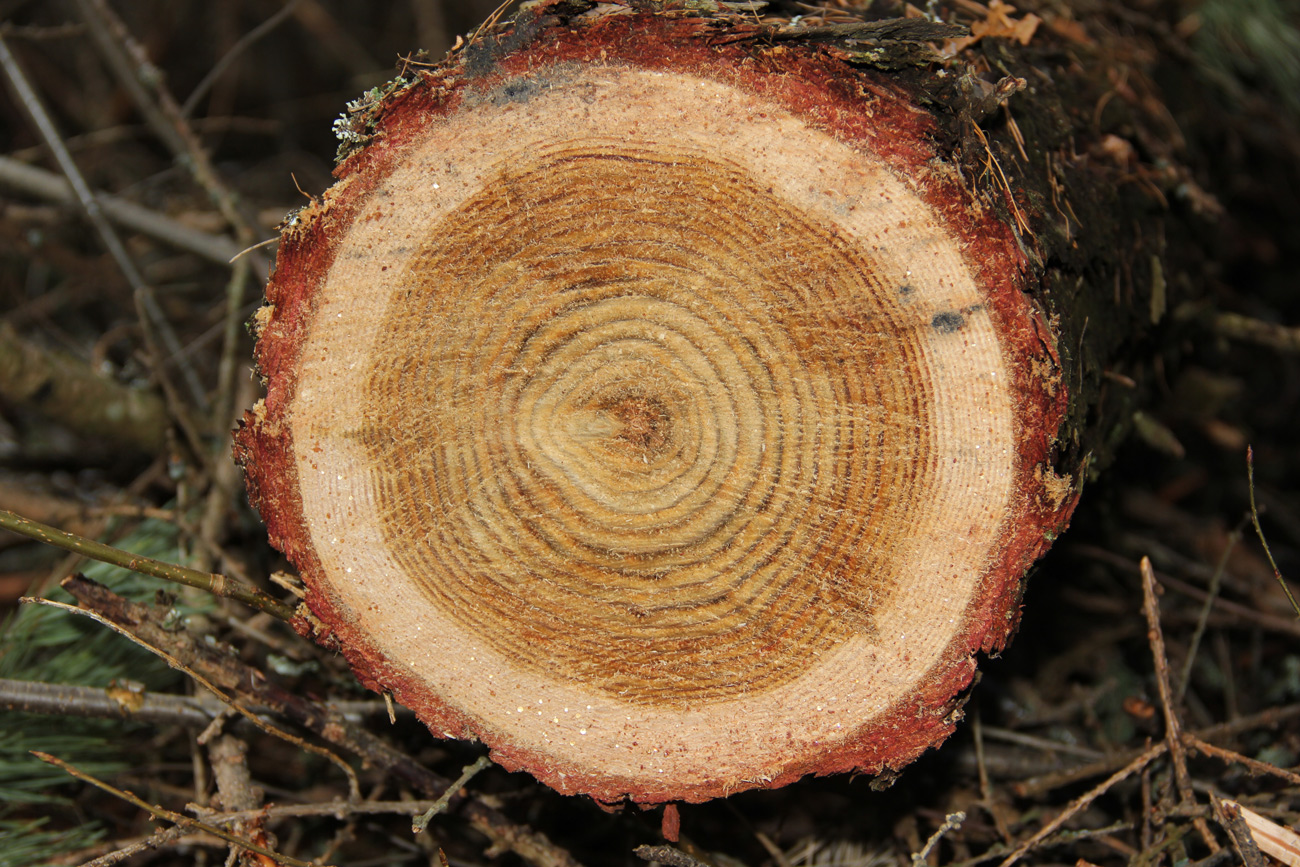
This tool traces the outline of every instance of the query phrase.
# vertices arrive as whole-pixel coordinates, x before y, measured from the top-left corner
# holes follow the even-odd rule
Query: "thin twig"
[[[109,688],[0,678],[0,709],[37,714],[130,720],[139,722],[204,726],[227,707],[218,698],[201,693],[192,696],[157,692],[125,693]],[[375,701],[349,700],[326,702],[326,708],[350,720],[374,716],[384,712],[384,703]],[[260,705],[248,705],[249,709],[260,715],[275,714],[274,710]]]
[[[1149,557],[1144,556],[1140,562],[1144,599],[1143,609],[1148,623],[1148,636],[1153,656],[1158,693],[1165,720],[1165,741],[1168,746],[1174,769],[1175,782],[1181,803],[1189,805],[1195,803],[1195,798],[1186,764],[1186,759],[1181,738],[1181,721],[1174,706],[1168,671],[1168,660],[1161,627],[1154,572]],[[1203,816],[1193,818],[1193,824],[1210,851],[1217,851],[1219,846]]]
[[[1150,559],[1144,556],[1140,563],[1144,601],[1143,611],[1148,623],[1148,637],[1153,657],[1157,689],[1165,721],[1165,742],[1169,748],[1174,767],[1176,784],[1181,798],[1184,802],[1190,802],[1193,797],[1182,744],[1180,720],[1173,706],[1168,674],[1168,665],[1156,594],[1156,583]]]
[[[236,414],[246,401],[238,393],[239,385],[236,375],[241,348],[242,325],[244,318],[241,310],[252,269],[245,263],[235,264],[226,292],[227,301],[222,351],[218,366],[217,385],[212,404],[212,425],[210,429],[215,441],[209,462],[211,468],[209,485],[199,535],[205,547],[219,552],[221,568],[234,572],[232,558],[221,550],[220,543],[225,535],[226,520],[242,482],[242,476],[237,466],[228,458]],[[248,393],[246,402],[251,402],[254,396]]]
[[[1010,867],[1074,816],[1086,809],[1090,804],[1117,784],[1143,768],[1168,750],[1168,742],[1162,741],[1144,751],[1126,766],[1069,804],[1064,810],[1018,847],[1001,863],[998,867]]]
[[[1300,867],[1300,836],[1291,829],[1253,811],[1231,800],[1223,799],[1220,803],[1225,810],[1235,810],[1241,820],[1246,826],[1252,839],[1261,852],[1290,867]]]
[[[499,22],[505,11],[515,0],[504,0],[473,33],[470,37],[467,44],[473,44],[484,32],[492,29]]]
[[[240,245],[224,235],[215,235],[190,228],[166,215],[127,200],[96,191],[92,193],[105,217],[123,228],[143,234],[182,250],[191,252],[213,263],[225,265],[240,253]],[[37,198],[63,205],[71,205],[76,202],[75,193],[67,180],[59,175],[5,156],[0,156],[0,185],[16,190]]]
[[[0,25],[0,35],[31,41],[41,41],[71,38],[83,35],[85,30],[84,25],[70,24],[52,26],[18,25],[14,24],[9,21],[2,21]]]
[[[1234,751],[1212,745],[1190,734],[1183,734],[1183,741],[1189,747],[1205,755],[1220,759],[1225,762],[1243,765],[1253,775],[1271,775],[1287,781],[1293,785],[1300,785],[1300,775],[1269,763],[1250,758]]]
[[[200,118],[192,121],[196,131],[220,135],[230,133],[266,137],[273,137],[284,128],[280,121],[273,119],[233,115]],[[66,147],[73,153],[96,148],[109,147],[153,133],[145,123],[123,123],[64,137]],[[24,163],[45,156],[46,148],[41,144],[35,144],[14,150],[9,153],[10,158]]]
[[[226,264],[234,264],[238,262],[247,255],[255,251],[277,243],[281,240],[279,236],[275,236],[248,246],[236,253],[227,260]]]
[[[982,735],[991,740],[1024,746],[1044,751],[1076,756],[1083,759],[1093,761],[1101,759],[1104,754],[1092,749],[1023,733],[999,727],[986,726],[982,728]]]
[[[928,857],[938,844],[944,835],[959,828],[966,818],[965,812],[958,811],[947,815],[943,823],[928,839],[921,849],[910,857],[913,867],[926,867]]]
[[[1220,597],[1214,601],[1214,608],[1220,613],[1231,616],[1264,629],[1300,637],[1300,623],[1294,618],[1287,618],[1262,612],[1248,606]],[[1137,572],[1137,568],[1129,559],[1099,547],[1088,545],[1075,545],[1071,550],[1093,559],[1108,563],[1124,571]],[[1209,597],[1205,591],[1184,581],[1157,570],[1155,574],[1158,581],[1163,585],[1198,600],[1204,600]]]
[[[1256,505],[1253,464],[1253,447],[1247,446],[1248,484],[1251,519],[1276,578],[1297,616],[1300,620],[1300,607],[1280,571],[1274,559],[1261,526]]]
[[[6,510],[0,510],[0,528],[88,558],[115,565],[134,572],[204,590],[216,596],[234,599],[285,621],[293,620],[294,612],[293,608],[258,589],[223,575],[208,573],[138,555],[28,519]]]
[[[63,770],[70,775],[150,813],[152,817],[164,819],[175,824],[203,831],[252,852],[259,854],[290,867],[316,867],[312,864],[267,849],[251,841],[230,833],[221,828],[149,803],[129,792],[112,786],[47,753],[31,751],[36,757]]]
[[[984,745],[984,729],[980,710],[977,706],[972,716],[972,732],[975,749],[981,804],[986,812],[993,821],[999,834],[1004,842],[1010,842],[1012,838],[1009,828],[1000,811],[995,808],[992,787],[987,769]]]
[[[188,804],[186,809],[194,813],[205,821],[218,824],[234,823],[265,816],[269,819],[312,817],[331,817],[342,820],[351,815],[402,815],[417,816],[425,812],[438,802],[427,800],[379,801],[365,800],[353,802],[339,800],[321,803],[280,805],[265,806],[254,810],[230,811],[216,811],[198,804]]]
[[[212,717],[211,709],[201,708],[197,699],[189,696],[145,693],[135,694],[120,694],[111,689],[0,679],[0,708],[28,713],[101,718],[129,719],[147,722],[195,725],[206,725]]]
[[[996,157],[993,153],[987,137],[977,123],[971,123],[971,128],[982,144],[986,152],[989,162],[996,172],[1001,185],[1003,196],[1010,208],[1018,229],[1023,236],[1031,236],[1030,227],[1020,210],[1012,192],[1011,187]]]
[[[177,825],[157,832],[144,839],[133,842],[127,845],[83,863],[79,867],[111,867],[133,856],[149,849],[156,850],[183,837],[188,833],[188,829],[181,825]]]
[[[491,764],[489,755],[482,755],[473,763],[464,767],[461,776],[449,786],[439,799],[424,813],[415,819],[412,825],[412,832],[416,834],[424,831],[431,819],[445,810],[449,804],[452,797],[456,794],[476,775]]]
[[[1141,750],[1131,750],[1105,760],[1033,778],[1013,784],[1011,789],[1019,797],[1036,797],[1047,791],[1107,773],[1140,756]],[[1255,729],[1273,726],[1300,716],[1300,703],[1271,708],[1260,712],[1196,730],[1192,735],[1199,739],[1208,741],[1213,739],[1232,736]]]
[[[1175,701],[1181,703],[1186,693],[1191,677],[1193,665],[1202,639],[1208,625],[1210,613],[1218,596],[1228,561],[1242,535],[1243,526],[1238,526],[1229,535],[1227,544],[1216,566],[1198,621],[1188,648],[1187,655],[1181,674]]]
[[[242,310],[250,276],[250,268],[244,264],[236,264],[226,289],[227,301],[222,353],[219,363],[217,389],[213,404],[218,429],[224,432],[229,429],[231,416],[234,410],[232,403],[235,386],[235,376],[243,322]],[[224,441],[219,445],[223,452],[228,451],[229,445]]]
[[[1115,834],[1133,830],[1132,822],[1118,822],[1101,828],[1060,831],[1037,844],[1038,848],[1050,848],[1058,846],[1076,844],[1082,840],[1111,838]],[[990,861],[1007,854],[1010,848],[1007,844],[998,843],[978,855],[947,865],[947,867],[971,867]]]
[[[217,62],[194,89],[179,110],[181,117],[189,119],[199,102],[215,83],[242,53],[270,33],[290,16],[301,0],[289,0],[285,5],[239,39]]]

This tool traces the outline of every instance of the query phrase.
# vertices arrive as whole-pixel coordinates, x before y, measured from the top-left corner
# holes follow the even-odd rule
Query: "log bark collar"
[[[391,691],[439,736],[482,739],[506,767],[525,769],[555,788],[608,800],[701,800],[814,773],[898,768],[950,733],[978,651],[1000,649],[1016,624],[1021,577],[1066,520],[1075,496],[1050,463],[1066,400],[1049,327],[1024,291],[1026,263],[1013,233],[928,143],[933,123],[903,92],[812,47],[765,44],[745,25],[627,11],[564,21],[537,15],[502,37],[393,88],[370,115],[372,139],[340,165],[338,185],[287,225],[260,322],[259,363],[269,391],[239,432],[237,449],[273,541],[302,569],[316,638],[339,645],[368,686]]]

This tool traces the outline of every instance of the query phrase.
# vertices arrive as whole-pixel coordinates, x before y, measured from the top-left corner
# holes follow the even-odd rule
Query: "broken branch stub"
[[[1017,620],[1021,577],[1069,515],[1074,487],[1054,474],[1049,457],[1066,405],[1049,329],[1023,290],[1025,260],[1011,228],[975,199],[930,142],[933,121],[898,89],[815,46],[757,40],[755,26],[625,10],[616,14],[528,19],[385,92],[367,114],[369,140],[341,162],[336,186],[289,222],[259,323],[258,361],[269,391],[238,433],[237,450],[272,539],[302,571],[312,615],[300,628],[342,649],[366,685],[391,692],[442,737],[481,739],[505,767],[526,770],[557,790],[614,801],[702,800],[817,773],[898,768],[950,733],[978,651],[1001,649]]]

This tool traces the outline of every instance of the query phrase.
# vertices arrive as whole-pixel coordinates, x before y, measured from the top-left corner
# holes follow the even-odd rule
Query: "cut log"
[[[653,12],[579,2],[550,2],[372,95],[340,129],[350,142],[334,188],[287,222],[259,329],[258,361],[269,391],[237,435],[237,452],[273,541],[300,569],[309,593],[300,629],[343,651],[365,684],[393,694],[441,737],[481,739],[503,766],[526,770],[556,789],[609,801],[696,801],[821,773],[897,769],[952,732],[978,653],[1001,650],[1017,623],[1022,578],[1070,517],[1084,460],[1078,425],[1100,371],[1080,372],[1086,324],[1058,321],[1047,297],[1064,273],[1055,247],[1073,248],[1062,169],[1046,151],[1005,172],[993,148],[971,149],[979,113],[960,68],[905,79],[855,65],[844,44],[735,16]],[[943,26],[918,21],[879,24],[876,56],[922,56]],[[979,91],[992,108],[1023,81]]]

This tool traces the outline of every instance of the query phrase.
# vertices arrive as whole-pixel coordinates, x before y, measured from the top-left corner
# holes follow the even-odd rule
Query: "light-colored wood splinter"
[[[527,770],[558,790],[642,801],[699,800],[814,773],[899,767],[950,732],[977,651],[1000,648],[1016,621],[1020,577],[1067,515],[1074,491],[1048,461],[1065,394],[1053,367],[1050,331],[1018,285],[1024,261],[1010,229],[973,201],[928,147],[925,115],[820,53],[707,39],[698,20],[635,13],[591,17],[497,56],[487,68],[455,58],[388,95],[369,144],[342,163],[339,183],[288,225],[260,324],[259,360],[269,395],[249,416],[237,446],[273,539],[303,572],[315,635],[342,648],[364,681],[411,706],[438,736],[482,739],[504,766]]]

